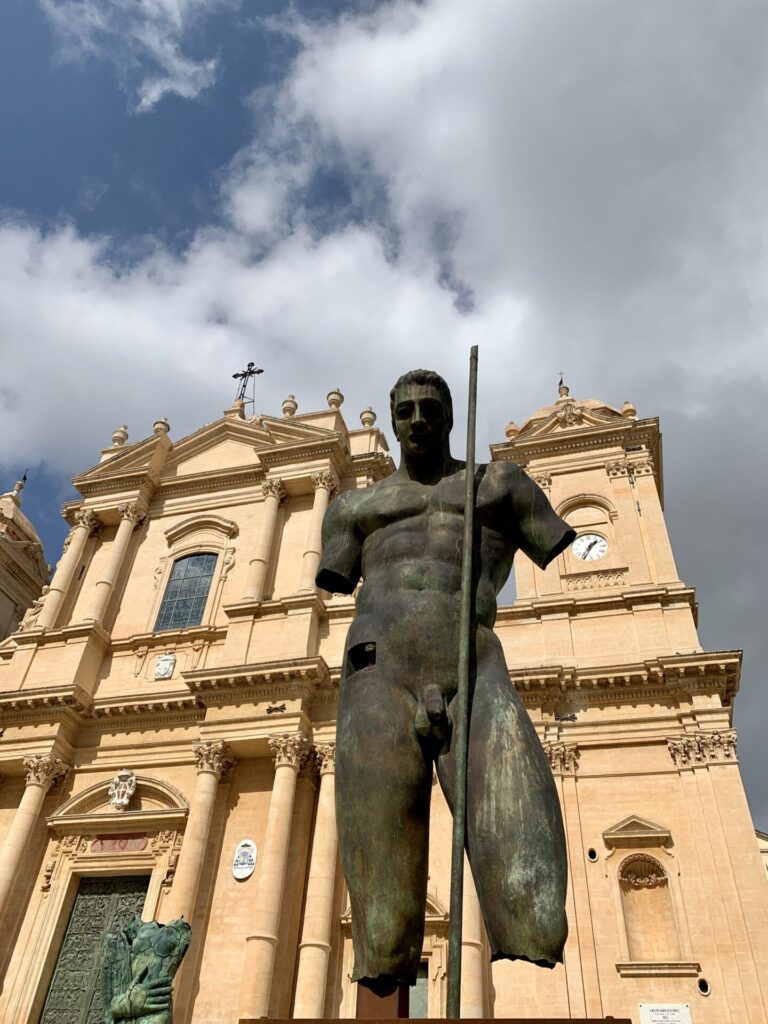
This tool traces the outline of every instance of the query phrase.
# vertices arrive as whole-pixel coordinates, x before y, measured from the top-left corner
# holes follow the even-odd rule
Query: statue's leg
[[[473,699],[469,739],[467,808],[467,847],[472,870],[494,958],[526,959],[549,967],[560,961],[567,934],[565,907],[567,864],[565,838],[559,803],[549,764],[529,717],[508,676],[500,643],[489,630],[479,629],[477,645],[477,679]],[[438,760],[438,775],[451,805],[454,769],[451,752]]]
[[[428,823],[432,773],[431,760],[423,751],[414,727],[417,704],[413,696],[394,682],[380,665],[371,665],[349,675],[342,683],[337,728],[336,779],[337,824],[342,864],[350,894],[355,962],[353,978],[383,993],[394,988],[396,982],[414,983],[422,949],[428,862]]]

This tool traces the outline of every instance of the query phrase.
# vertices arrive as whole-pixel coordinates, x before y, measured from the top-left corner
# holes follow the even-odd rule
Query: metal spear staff
[[[464,852],[466,836],[466,806],[470,687],[470,663],[472,647],[473,599],[473,554],[475,487],[475,440],[478,348],[475,344],[470,351],[470,360],[466,456],[466,478],[462,562],[458,679],[456,710],[454,721],[455,768],[452,851],[447,1003],[447,1018],[460,1018]]]

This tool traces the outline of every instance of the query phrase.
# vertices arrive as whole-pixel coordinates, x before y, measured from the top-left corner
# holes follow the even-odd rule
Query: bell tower
[[[589,656],[691,653],[701,650],[697,634],[695,592],[679,579],[663,512],[662,442],[657,418],[639,419],[634,405],[627,401],[620,411],[594,399],[575,400],[561,378],[557,401],[535,412],[522,427],[509,423],[505,442],[491,446],[493,460],[517,462],[546,492],[554,508],[579,534],[573,544],[543,571],[519,552],[515,562],[517,605],[530,603],[542,612],[559,608],[570,620],[574,657],[578,657],[578,635],[590,636]],[[572,621],[576,615],[589,620],[576,627]],[[558,656],[569,653],[557,644]]]

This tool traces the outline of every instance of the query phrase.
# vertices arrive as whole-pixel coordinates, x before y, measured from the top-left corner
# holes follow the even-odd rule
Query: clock
[[[608,547],[606,539],[599,535],[591,533],[585,533],[578,536],[573,542],[571,548],[574,555],[579,559],[585,561],[590,561],[600,559],[607,553]]]

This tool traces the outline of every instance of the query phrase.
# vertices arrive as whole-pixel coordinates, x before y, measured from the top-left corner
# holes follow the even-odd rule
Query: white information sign
[[[654,1004],[640,1003],[639,1007],[640,1015],[640,1024],[692,1024],[692,1019],[689,1004]]]
[[[250,839],[244,839],[237,846],[233,860],[232,867],[232,872],[235,879],[242,880],[249,878],[252,874],[255,868],[257,852],[257,848],[255,842]]]

